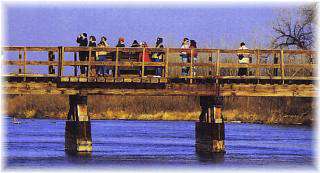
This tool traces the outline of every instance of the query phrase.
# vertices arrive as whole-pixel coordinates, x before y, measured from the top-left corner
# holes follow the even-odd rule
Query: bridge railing
[[[305,50],[247,50],[244,55],[249,58],[249,63],[240,63],[237,54],[244,53],[238,50],[214,49],[191,49],[169,48],[111,48],[89,47],[16,47],[12,46],[2,48],[5,53],[3,63],[7,66],[16,66],[15,70],[11,70],[10,75],[8,72],[4,75],[15,76],[21,76],[25,79],[28,77],[53,77],[80,76],[78,72],[79,66],[88,66],[87,74],[81,77],[97,77],[96,68],[99,66],[106,66],[112,69],[113,73],[111,77],[116,78],[124,76],[120,71],[130,70],[134,69],[137,71],[127,75],[134,75],[139,77],[154,76],[151,72],[157,67],[161,67],[161,78],[165,79],[178,78],[190,79],[190,83],[194,79],[212,78],[233,79],[268,79],[291,80],[314,80],[313,70],[315,69],[315,51]],[[145,62],[146,56],[152,57],[152,53],[162,52],[164,56],[160,62]],[[104,51],[108,53],[108,57],[106,61],[96,61],[96,57],[92,53]],[[87,52],[89,56],[87,61],[79,61],[79,51]],[[239,67],[247,69],[245,76],[238,76]],[[189,55],[188,61],[183,62],[180,55],[183,52]],[[29,66],[41,66],[47,69],[35,69],[28,71]],[[34,52],[41,52],[47,54],[39,56],[28,56]],[[185,69],[184,74],[182,69]]]

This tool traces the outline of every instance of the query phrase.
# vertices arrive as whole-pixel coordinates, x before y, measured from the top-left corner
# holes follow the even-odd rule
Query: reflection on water
[[[312,129],[308,127],[294,126],[276,126],[256,124],[226,124],[226,153],[212,155],[196,153],[195,146],[194,122],[180,121],[129,121],[119,120],[115,121],[105,120],[96,120],[92,121],[92,129],[93,151],[91,156],[85,156],[69,155],[64,152],[64,140],[65,120],[31,119],[19,119],[20,124],[13,124],[11,119],[7,119],[7,142],[5,143],[6,151],[7,167],[59,167],[96,166],[102,167],[104,166],[111,167],[118,166],[122,167],[139,166],[156,166],[209,167],[259,167],[259,165],[269,165],[283,167],[312,167],[313,154],[312,149]]]
[[[221,163],[225,162],[224,161],[224,159],[225,153],[209,153],[197,152],[196,150],[196,155],[199,162],[218,163],[216,164]]]

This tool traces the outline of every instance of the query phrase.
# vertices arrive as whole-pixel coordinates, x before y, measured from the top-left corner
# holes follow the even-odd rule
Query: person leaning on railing
[[[164,52],[156,52],[152,54],[152,61],[155,62],[162,62],[163,60]],[[163,43],[163,38],[159,37],[157,39],[155,48],[164,48]],[[156,76],[154,77],[161,77],[162,68],[160,67],[156,67]]]
[[[110,74],[110,70],[105,66],[97,66],[97,74],[100,75],[105,75],[105,73],[108,75],[112,75]],[[100,51],[98,52],[97,53],[97,61],[103,62],[106,61],[108,52],[106,51]],[[100,41],[98,45],[98,47],[105,47],[103,48],[109,47],[108,42],[107,44],[107,40],[105,36],[103,36]]]
[[[88,42],[87,35],[86,33],[84,33],[80,34],[77,38],[77,40],[76,40],[80,47],[86,47],[88,46]],[[79,60],[82,61],[86,61],[88,57],[88,51],[79,51]],[[86,72],[86,67],[88,66],[81,65],[80,68],[81,73],[83,76]]]
[[[193,63],[197,63],[198,59],[198,52],[195,50],[192,51],[192,56],[191,54],[191,50],[187,52],[189,53],[187,54],[189,59],[191,60],[191,56],[193,59]],[[196,41],[194,40],[190,40],[190,44],[189,48],[191,49],[195,49],[197,48]],[[196,74],[196,69],[193,65],[192,69],[193,67],[193,76],[197,75]]]
[[[237,54],[239,59],[239,64],[247,64],[249,63],[249,59],[248,54],[249,56],[248,48],[246,47],[244,42],[241,42],[240,44],[240,48],[237,50],[239,50]],[[241,67],[238,72],[238,76],[243,76],[247,75],[248,70],[247,68],[243,68]]]

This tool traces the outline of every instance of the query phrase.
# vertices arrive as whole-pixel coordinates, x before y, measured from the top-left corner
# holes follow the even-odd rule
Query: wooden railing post
[[[24,64],[23,62],[24,66],[24,81],[26,81],[26,62],[27,56],[26,47],[24,47],[24,57],[23,55],[24,59]]]
[[[88,63],[88,67],[87,71],[88,77],[90,76],[94,76],[92,74],[92,67],[91,63],[92,59],[91,55],[92,53],[92,49],[93,48],[89,47],[89,52]]]
[[[274,66],[276,64],[279,64],[278,60],[277,53],[275,53],[273,51],[274,56],[273,61]],[[277,76],[278,76],[278,70],[279,72],[278,68],[274,68],[273,71],[274,69],[273,73],[275,73],[272,75]]]
[[[64,54],[64,47],[60,47],[62,46],[58,47],[59,54],[58,52],[59,56],[58,69],[58,76],[61,77],[62,77],[63,73],[63,68]]]
[[[284,83],[285,70],[284,67],[284,52],[282,48],[281,50],[280,56],[281,60],[281,78],[283,85]]]
[[[260,62],[260,50],[258,50],[260,49],[256,50],[256,71],[255,75],[256,77],[260,76],[260,66],[259,68]]]
[[[169,48],[166,49],[165,65],[165,78],[167,78],[168,80],[169,76],[169,65],[168,67],[169,61]]]
[[[215,76],[218,76],[216,77],[220,76],[220,49],[218,49],[217,52],[216,67],[216,71]]]
[[[210,66],[207,71],[208,76],[213,75],[213,68],[214,67]],[[210,51],[210,54],[209,61],[211,65],[213,62],[213,53],[214,52]]]
[[[119,49],[117,46],[116,51],[116,58],[115,62],[116,60],[115,69],[115,73],[114,71],[115,75],[115,78],[119,77],[118,76],[118,68],[119,54]]]
[[[144,77],[145,67],[144,61],[145,55],[145,48],[143,48],[142,62],[142,68],[141,77]]]
[[[190,52],[190,76],[189,74],[190,78],[190,82],[192,85],[193,79],[193,51],[195,50],[191,49]]]

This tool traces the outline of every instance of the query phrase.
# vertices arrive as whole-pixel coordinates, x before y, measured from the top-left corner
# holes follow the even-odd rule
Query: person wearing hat
[[[132,47],[139,47],[140,46],[137,40],[134,40],[131,46]]]
[[[110,74],[110,70],[105,66],[97,66],[97,74],[100,75],[104,75],[105,73],[106,72],[109,76]],[[99,51],[101,52],[97,52],[97,60],[100,61],[106,61],[108,52],[106,51]],[[107,40],[105,36],[102,36],[100,41],[98,45],[98,47],[109,47],[109,43],[108,45]]]
[[[133,59],[136,61],[138,61],[139,56],[139,52],[130,52],[130,56],[131,55],[129,58],[130,60]],[[134,40],[131,46],[133,48],[135,48],[140,47],[140,46],[137,40]]]
[[[122,37],[120,37],[118,41],[118,45],[117,43],[116,47],[125,47],[125,46],[124,42],[125,44],[125,39]]]
[[[149,55],[149,53],[146,49],[146,51],[139,53],[139,60],[137,61],[141,62],[143,61],[146,62],[151,62],[151,59]],[[148,46],[146,42],[144,41],[140,43],[141,47],[143,48],[147,48]],[[146,66],[145,67],[145,71],[149,70],[150,68]],[[142,70],[141,68],[140,73],[142,76]]]
[[[182,51],[180,54],[181,59],[183,63],[187,63],[189,62],[188,58],[187,51]],[[184,38],[182,42],[181,47],[183,49],[188,49],[189,47],[189,40],[188,38]],[[187,75],[189,70],[188,67],[184,66],[183,65],[181,74],[183,75]]]
[[[156,52],[152,54],[152,61],[155,62],[162,62],[163,60],[164,52]],[[164,48],[163,43],[163,38],[159,37],[158,37],[156,41],[156,45],[155,48]],[[156,67],[156,76],[154,77],[161,77],[162,68],[160,67]]]
[[[96,47],[97,45],[96,44],[96,40],[95,36],[90,36],[89,39],[89,47]],[[96,51],[91,51],[91,58],[94,60],[98,59],[96,57]],[[91,66],[92,70],[93,69],[97,68],[95,66]]]
[[[86,47],[88,46],[88,42],[87,35],[86,33],[81,33],[83,34],[80,34],[77,38],[76,42],[80,44],[78,45],[81,47]],[[79,51],[79,60],[82,61],[86,61],[88,57],[89,54],[88,51]],[[86,72],[86,66],[82,65],[80,67],[80,71],[83,76]]]
[[[125,38],[124,37],[120,37],[118,40],[118,42],[116,46],[117,47],[125,47],[125,43],[124,45],[125,41]],[[119,59],[123,58],[124,56],[124,52],[123,51],[119,51],[118,54]],[[113,58],[115,61],[116,57],[116,52],[113,52],[113,57],[115,58]],[[119,68],[118,70],[118,74],[120,72]],[[114,69],[115,71],[115,66]],[[116,71],[115,73],[117,73]]]
[[[249,56],[248,58],[249,53],[247,52],[248,48],[246,47],[244,42],[241,42],[240,44],[240,48],[237,50],[239,50],[237,54],[237,55],[239,59],[239,64],[248,64],[249,62]],[[238,76],[243,76],[247,75],[247,68],[239,68],[238,72]]]

